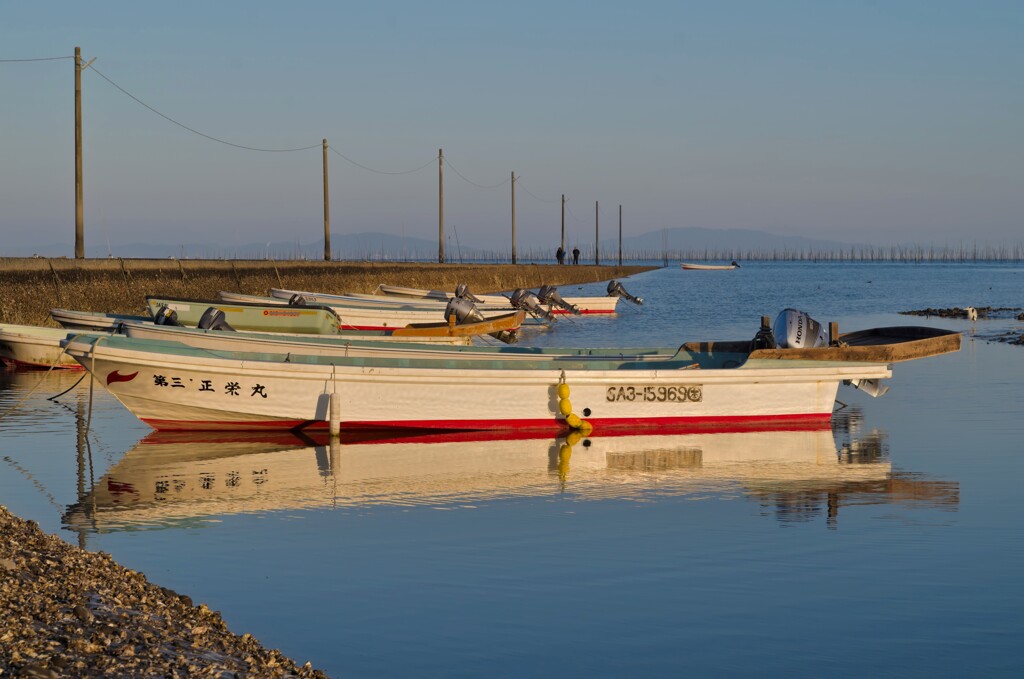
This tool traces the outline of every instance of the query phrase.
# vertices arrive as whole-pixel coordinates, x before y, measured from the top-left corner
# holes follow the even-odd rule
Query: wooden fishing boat
[[[137,323],[124,323],[123,333],[130,338],[180,342],[185,345],[223,353],[243,351],[266,353],[348,357],[366,357],[420,359],[442,358],[461,359],[475,359],[530,360],[552,356],[570,356],[583,360],[630,359],[636,361],[668,360],[674,357],[679,349],[659,347],[619,349],[614,355],[599,349],[569,348],[543,348],[504,344],[492,345],[430,345],[413,341],[400,334],[391,336],[392,342],[356,339],[351,336],[295,335],[280,335],[246,332],[233,332]]]
[[[79,330],[109,332],[118,332],[122,322],[152,322],[152,316],[120,314],[82,311],[63,309],[50,309],[50,317],[63,327],[70,330]]]
[[[187,325],[196,325],[204,312],[212,306],[224,311],[226,322],[236,329],[329,334],[349,330],[384,330],[393,331],[411,325],[426,328],[438,323],[445,324],[443,310],[430,310],[389,306],[344,306],[332,304],[307,304],[300,306],[272,304],[228,303],[221,301],[177,299],[148,296],[147,303],[154,314],[161,305],[177,312],[179,321]],[[458,334],[481,334],[463,329]],[[500,322],[508,321],[508,317],[504,316]]]
[[[60,343],[68,336],[68,331],[62,328],[5,324],[0,326],[0,363],[19,368],[46,368],[81,369],[81,365],[73,358],[65,353]]]
[[[687,350],[713,352],[717,351],[730,352],[743,351],[745,347],[750,351],[750,357],[765,360],[813,360],[889,363],[908,361],[957,351],[961,348],[962,336],[960,332],[921,326],[897,326],[870,329],[838,334],[837,340],[826,346],[803,348],[753,348],[752,342],[701,342],[684,344]]]
[[[340,320],[331,308],[317,305],[302,307],[241,303],[230,304],[215,300],[205,300],[152,296],[146,296],[146,302],[151,314],[155,317],[162,307],[175,312],[176,322],[188,326],[197,326],[204,315],[211,307],[223,312],[225,321],[234,329],[241,330],[328,335],[336,335],[341,325]]]
[[[156,429],[302,429],[328,426],[332,401],[342,429],[404,428],[408,429],[565,431],[573,417],[583,417],[597,430],[626,427],[641,431],[680,425],[712,426],[828,422],[840,382],[873,383],[892,375],[886,363],[758,359],[745,352],[684,350],[668,361],[584,360],[577,357],[552,357],[510,361],[493,358],[480,360],[352,358],[244,352],[216,353],[175,343],[114,336],[101,338],[80,337],[67,340],[66,349],[140,419]],[[566,388],[571,388],[572,400],[558,396]]]
[[[691,263],[685,262],[681,264],[682,269],[687,270],[731,270],[739,268],[739,265],[734,262],[727,265],[715,265]]]
[[[454,297],[454,292],[413,288],[380,284],[376,291],[381,297],[392,297],[416,300],[432,300],[446,303],[450,299]],[[567,296],[563,298],[568,304],[576,306],[581,314],[615,314],[619,297],[615,296]],[[509,306],[510,300],[508,296],[500,294],[473,294],[482,304],[492,306]],[[551,305],[542,305],[546,310],[554,314],[569,313],[566,309]]]
[[[873,496],[880,502],[900,499],[886,484],[893,467],[885,456],[852,462],[839,454],[829,426],[804,429],[737,432],[686,432],[661,435],[594,436],[581,445],[579,441],[471,432],[366,439],[267,433],[150,433],[122,456],[80,501],[67,508],[63,521],[68,528],[107,531],[129,530],[142,526],[196,525],[196,520],[234,514],[344,507],[398,506],[467,503],[506,498],[556,495],[570,489],[581,498],[630,498],[650,488],[662,496],[701,493],[727,485],[744,494],[799,497],[805,504],[812,493],[835,503],[846,493],[855,494],[860,503]]]

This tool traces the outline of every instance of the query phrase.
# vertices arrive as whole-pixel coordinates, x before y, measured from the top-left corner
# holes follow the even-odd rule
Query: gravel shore
[[[22,520],[0,505],[0,677],[18,677],[326,677],[308,663],[300,666],[276,650],[267,649],[249,634],[237,635],[228,630],[219,613],[165,588],[148,582],[143,574],[119,566],[108,554],[88,552],[42,532],[35,522]]]

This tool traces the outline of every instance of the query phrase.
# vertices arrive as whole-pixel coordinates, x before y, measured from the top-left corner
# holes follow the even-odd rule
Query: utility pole
[[[511,260],[513,265],[517,263],[516,238],[516,213],[515,190],[515,183],[516,179],[514,171],[511,172],[511,215],[512,241]]]
[[[439,182],[439,249],[438,262],[442,264],[445,263],[444,241],[444,224],[443,217],[444,213],[443,206],[443,149],[439,147],[438,158]]]
[[[619,247],[618,262],[618,266],[622,267],[622,206],[620,203],[619,208]]]
[[[599,267],[599,202],[595,200],[595,265]]]
[[[328,160],[328,143],[326,137],[323,140],[323,190],[324,212],[324,257],[325,261],[331,261],[330,225],[329,204]]]
[[[561,194],[561,246],[564,252],[565,248],[565,194]]]
[[[75,241],[75,259],[84,259],[84,225],[83,186],[82,132],[81,73],[83,69],[80,47],[75,46],[75,196],[76,204]]]

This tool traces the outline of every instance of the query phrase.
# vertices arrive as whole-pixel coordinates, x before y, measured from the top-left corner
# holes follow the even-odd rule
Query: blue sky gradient
[[[315,241],[323,236],[321,138],[350,160],[383,172],[420,171],[399,175],[372,173],[330,153],[332,234],[383,232],[432,239],[437,233],[437,149],[445,148],[445,227],[456,229],[463,244],[486,246],[510,240],[510,172],[516,171],[518,243],[557,243],[562,192],[569,198],[569,241],[583,243],[593,240],[595,201],[600,201],[602,227],[615,228],[622,203],[626,233],[638,234],[668,227],[742,228],[860,243],[1019,243],[1024,237],[1024,84],[1024,2],[823,2],[344,2],[6,3],[0,7],[0,60],[69,56],[77,44],[100,72],[145,103],[188,127],[234,144],[270,149],[317,146],[302,152],[272,153],[239,149],[198,136],[154,114],[90,71],[83,73],[86,244],[90,255],[118,243]],[[74,252],[73,62],[0,62],[0,246],[63,242]]]

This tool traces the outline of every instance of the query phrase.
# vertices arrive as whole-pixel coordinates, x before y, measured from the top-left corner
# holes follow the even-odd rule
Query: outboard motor
[[[153,320],[156,325],[160,325],[181,327],[182,324],[177,321],[177,312],[162,304],[153,315]]]
[[[454,315],[456,323],[479,322],[486,319],[480,312],[472,301],[456,297],[449,300],[444,313],[444,319],[449,322]]]
[[[449,300],[444,313],[445,320],[450,322],[454,316],[456,324],[485,321],[486,319],[471,301],[457,297]],[[488,333],[493,337],[505,343],[514,343],[519,339],[515,329]]]
[[[642,298],[631,296],[617,280],[611,280],[607,287],[607,292],[608,296],[615,296],[620,297],[638,305],[643,305],[644,301]]]
[[[209,307],[203,314],[198,323],[198,328],[207,330],[230,331],[234,331],[234,328],[227,323],[224,311],[214,307]]]
[[[288,306],[296,306],[303,307],[307,306],[307,301],[303,295],[296,293],[291,296],[288,301]]]
[[[577,305],[570,304],[564,300],[558,292],[556,287],[548,285],[544,285],[538,290],[537,297],[545,304],[558,307],[577,315],[581,313]]]
[[[782,310],[776,319],[774,327],[774,335],[778,348],[811,348],[828,346],[829,342],[825,328],[806,313],[792,308]]]
[[[468,285],[464,283],[461,283],[456,286],[454,294],[455,298],[467,300],[476,303],[482,302],[482,300],[473,295],[468,289]]]
[[[510,301],[513,307],[517,309],[522,309],[534,316],[553,322],[556,320],[553,314],[543,308],[540,300],[535,294],[528,290],[520,288],[514,291],[510,297]]]

